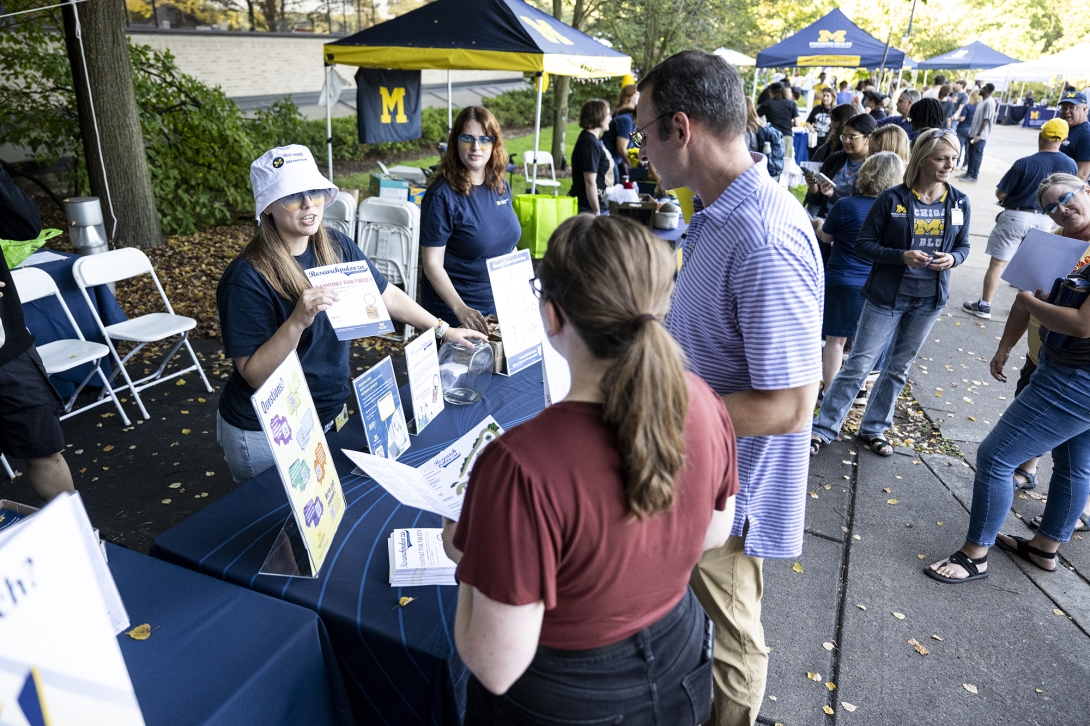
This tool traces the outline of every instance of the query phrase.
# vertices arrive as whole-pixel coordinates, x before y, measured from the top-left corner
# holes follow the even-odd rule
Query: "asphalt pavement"
[[[1024,340],[1009,357],[1007,384],[991,379],[989,367],[1016,291],[1002,284],[988,322],[962,312],[961,302],[978,299],[989,258],[983,250],[999,209],[994,196],[996,184],[1013,161],[1036,150],[1036,132],[1018,127],[998,126],[986,148],[979,182],[953,184],[969,195],[972,208],[970,257],[951,273],[951,300],[911,369],[910,382],[919,407],[964,454],[958,457],[901,450],[884,460],[853,441],[836,441],[812,460],[804,553],[798,560],[766,561],[763,619],[771,652],[768,687],[759,722],[787,726],[853,724],[901,726],[907,724],[1055,726],[1090,723],[1090,543],[1090,536],[1061,546],[1057,572],[1044,572],[993,547],[986,581],[946,586],[923,575],[922,568],[959,548],[966,534],[978,446],[1010,402],[1025,352]],[[1048,454],[1041,462],[1038,488],[1017,498],[1003,531],[1031,537],[1025,522],[1043,511],[1052,465]]]

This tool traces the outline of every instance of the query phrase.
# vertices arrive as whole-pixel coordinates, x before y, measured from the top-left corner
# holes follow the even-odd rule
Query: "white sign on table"
[[[431,328],[423,332],[416,338],[404,346],[405,356],[413,408],[413,421],[409,423],[412,433],[419,434],[444,408],[444,403],[438,359],[438,344],[435,335],[435,328]]]
[[[1056,279],[1065,278],[1073,273],[1076,266],[1087,253],[1088,245],[1086,241],[1073,239],[1050,233],[1034,228],[1026,235],[1014,255],[1001,274],[1000,278],[1021,290],[1033,292],[1041,290],[1045,296],[1049,294]]]
[[[268,441],[292,510],[261,571],[265,574],[316,577],[344,513],[345,503],[338,475],[330,455],[329,448],[296,351],[292,350],[287,358],[252,396],[251,400]],[[297,550],[299,546],[305,548],[305,555]]]
[[[455,521],[459,519],[467,485],[474,464],[485,447],[503,433],[503,429],[493,417],[489,416],[428,462],[417,468],[379,457],[345,449],[344,454],[364,472],[381,485],[402,504],[438,514]]]
[[[529,283],[534,273],[529,250],[518,250],[507,255],[487,260],[490,281],[501,330],[504,354],[507,361],[507,372],[510,376],[542,359],[542,345],[543,333],[537,301]]]
[[[81,726],[85,724],[109,724],[113,726],[142,726],[144,722],[115,634],[111,608],[102,594],[104,589],[116,590],[107,569],[110,588],[104,588],[96,569],[103,559],[95,542],[87,541],[92,529],[79,497],[63,493],[38,513],[4,530],[0,537],[0,627],[0,717],[3,724],[29,724],[33,726]]]
[[[356,261],[325,266],[304,270],[312,285],[333,289],[340,298],[326,312],[339,340],[348,340],[393,332],[394,327],[388,311],[384,303],[369,265],[364,261]]]

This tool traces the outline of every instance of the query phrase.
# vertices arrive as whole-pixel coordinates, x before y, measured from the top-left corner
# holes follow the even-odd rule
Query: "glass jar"
[[[494,357],[491,347],[486,341],[474,338],[463,344],[452,341],[443,344],[439,352],[439,364],[444,400],[456,405],[467,405],[476,403],[482,398],[488,387],[492,376]]]

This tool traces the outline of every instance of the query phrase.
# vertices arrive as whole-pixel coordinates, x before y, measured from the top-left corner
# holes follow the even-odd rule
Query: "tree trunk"
[[[78,116],[91,192],[101,199],[106,230],[114,246],[154,247],[163,244],[163,239],[151,182],[132,78],[133,74],[126,34],[126,9],[122,0],[100,0],[96,2],[65,6],[63,10],[65,43],[72,71]],[[79,27],[74,11],[76,7],[79,14]],[[82,53],[78,32],[82,35]],[[85,74],[84,55],[87,62]]]

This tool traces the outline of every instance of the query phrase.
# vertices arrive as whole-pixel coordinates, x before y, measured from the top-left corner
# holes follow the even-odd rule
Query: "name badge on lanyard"
[[[964,213],[962,209],[958,207],[954,207],[951,212],[951,226],[964,226]]]

